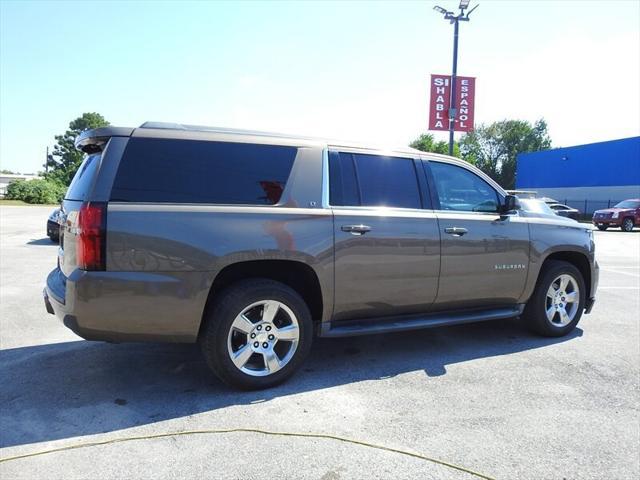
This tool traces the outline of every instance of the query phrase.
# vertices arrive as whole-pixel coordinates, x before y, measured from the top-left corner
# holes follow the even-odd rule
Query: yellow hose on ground
[[[0,463],[58,452],[88,447],[112,444],[131,441],[143,440],[190,435],[209,434],[240,433],[256,433],[274,436],[312,438],[335,440],[404,455],[430,462],[463,472],[485,480],[496,480],[490,477],[467,468],[417,453],[370,443],[330,434],[283,432],[272,431],[250,428],[233,428],[231,429],[212,429],[194,430],[117,438],[109,440],[81,443],[9,457],[0,458]]]

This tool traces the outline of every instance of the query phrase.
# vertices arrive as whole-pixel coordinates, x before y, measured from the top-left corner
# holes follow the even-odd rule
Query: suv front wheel
[[[238,282],[225,290],[214,300],[213,306],[206,315],[204,328],[200,340],[202,350],[209,366],[219,378],[229,385],[244,389],[256,389],[267,388],[281,383],[293,374],[309,353],[312,340],[312,320],[308,307],[298,293],[284,284],[266,279],[256,279]]]
[[[553,337],[563,336],[571,332],[577,325],[582,315],[584,309],[586,288],[582,275],[578,269],[568,262],[553,260],[549,260],[544,265],[534,292],[524,310],[523,317],[528,327],[535,332],[544,336]]]

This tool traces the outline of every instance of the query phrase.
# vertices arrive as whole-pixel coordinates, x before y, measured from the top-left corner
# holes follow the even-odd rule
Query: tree
[[[82,161],[83,153],[75,149],[74,143],[77,136],[84,130],[108,126],[109,122],[104,119],[99,113],[92,112],[83,114],[71,122],[68,129],[63,135],[54,136],[57,142],[52,153],[47,161],[47,165],[50,169],[47,175],[47,179],[59,182],[68,187]]]
[[[426,152],[444,154],[448,154],[448,142],[444,141],[435,141],[433,134],[421,134],[418,138],[411,142],[410,147]],[[453,156],[459,157],[460,155],[459,146],[457,142],[454,142]]]
[[[515,188],[516,158],[519,153],[545,150],[551,148],[551,142],[544,119],[539,119],[532,126],[528,121],[518,120],[503,120],[487,125],[482,125],[462,137],[460,141],[460,151],[462,158],[475,165],[506,189],[511,189]]]

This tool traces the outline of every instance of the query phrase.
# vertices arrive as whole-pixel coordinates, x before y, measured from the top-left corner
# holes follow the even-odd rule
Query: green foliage
[[[516,157],[520,153],[550,149],[551,145],[551,140],[548,134],[547,125],[544,119],[539,119],[532,126],[529,122],[520,120],[505,120],[486,125],[482,125],[462,137],[460,141],[460,150],[462,158],[475,165],[506,189],[514,189],[515,185],[516,163]]]
[[[417,139],[410,143],[410,147],[426,152],[442,154],[448,154],[448,142],[444,141],[435,141],[433,134],[421,134]],[[458,143],[454,142],[453,156],[460,157],[460,151]]]
[[[109,122],[104,119],[100,114],[94,112],[90,113],[83,113],[83,115],[70,122],[68,130],[62,135],[58,135],[55,137],[57,144],[54,148],[53,153],[47,161],[49,172],[46,176],[48,180],[52,180],[56,182],[68,186],[73,178],[81,163],[83,158],[83,153],[75,149],[74,143],[77,136],[84,130],[108,126]]]
[[[15,172],[10,170],[5,169],[1,169],[3,170],[0,170],[0,174],[19,174],[19,172]]]
[[[66,186],[56,181],[44,179],[35,179],[33,180],[17,180],[10,183],[7,187],[5,198],[13,200],[21,200],[27,203],[40,204],[57,204],[61,202],[66,192]]]

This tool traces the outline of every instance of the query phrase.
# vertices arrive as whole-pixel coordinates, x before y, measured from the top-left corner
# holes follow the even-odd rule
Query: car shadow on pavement
[[[317,339],[310,355],[300,372],[283,385],[265,391],[249,392],[236,391],[224,385],[209,371],[196,346],[163,344],[113,344],[79,341],[0,350],[0,448],[107,432],[178,418],[235,405],[245,405],[285,396],[368,380],[386,378],[408,372],[424,371],[428,377],[445,375],[447,365],[541,348],[560,342],[567,342],[583,334],[579,328],[565,338],[542,338],[531,335],[516,322],[506,320],[383,335],[333,339]]]
[[[57,246],[58,244],[59,243],[52,241],[50,238],[47,237],[40,239],[33,239],[28,242],[27,241],[27,245],[46,246]]]

